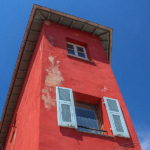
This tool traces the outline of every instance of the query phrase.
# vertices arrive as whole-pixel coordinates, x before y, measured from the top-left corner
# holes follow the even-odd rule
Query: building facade
[[[4,150],[92,150],[141,150],[141,148],[128,111],[123,99],[110,65],[111,59],[111,43],[112,29],[72,16],[63,13],[39,6],[35,5],[32,11],[23,42],[18,59],[4,111],[0,133],[0,143]]]

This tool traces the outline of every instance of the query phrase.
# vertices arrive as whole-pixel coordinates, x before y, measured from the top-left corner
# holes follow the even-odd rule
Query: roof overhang
[[[14,113],[23,84],[28,68],[37,40],[40,32],[43,21],[51,21],[72,28],[87,32],[92,34],[98,36],[101,41],[103,45],[103,47],[109,59],[109,63],[111,60],[111,48],[112,29],[92,22],[83,19],[70,15],[57,11],[47,8],[36,5],[34,5],[32,9],[32,11],[30,17],[22,43],[15,68],[12,80],[10,86],[5,105],[3,113],[2,118],[0,129],[0,144],[4,145],[6,140],[7,134],[11,125],[12,121],[13,113]]]

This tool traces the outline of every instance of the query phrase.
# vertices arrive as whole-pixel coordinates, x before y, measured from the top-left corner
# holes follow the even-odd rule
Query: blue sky
[[[6,97],[10,83],[14,68],[25,30],[29,17],[31,10],[33,4],[38,4],[44,6],[74,15],[91,21],[100,24],[113,28],[113,43],[112,68],[117,80],[121,91],[127,105],[137,132],[141,142],[143,150],[150,150],[150,111],[149,107],[150,103],[149,99],[150,83],[150,49],[150,28],[150,1],[148,0],[140,1],[142,0],[81,0],[26,0],[12,0],[14,1],[6,0],[0,0],[0,16],[1,20],[0,25],[0,44],[1,48],[0,71],[0,114],[2,113],[3,107]]]

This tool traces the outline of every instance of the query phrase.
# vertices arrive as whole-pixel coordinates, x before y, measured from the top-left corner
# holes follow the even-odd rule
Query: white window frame
[[[75,55],[71,54],[68,53],[68,55],[72,56],[85,60],[89,60],[87,56],[86,50],[85,47],[80,45],[69,42],[66,43],[72,45],[75,53]],[[85,58],[80,56],[78,56],[78,52],[77,47],[79,47],[83,48],[84,54],[85,54]],[[67,49],[68,51],[68,46]]]

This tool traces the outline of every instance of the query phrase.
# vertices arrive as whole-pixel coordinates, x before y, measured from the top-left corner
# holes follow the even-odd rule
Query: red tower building
[[[122,97],[116,81],[111,69],[111,43],[112,29],[63,13],[39,6],[35,5],[33,8],[25,34],[9,91],[3,115],[0,131],[0,141],[2,150],[142,150],[126,106]]]

